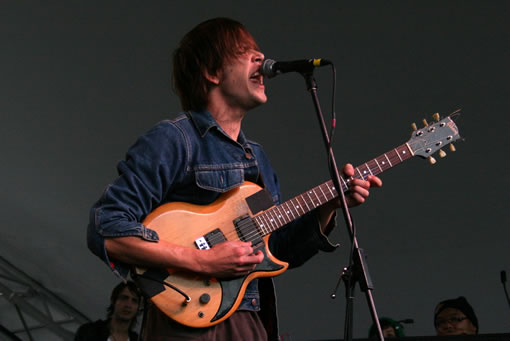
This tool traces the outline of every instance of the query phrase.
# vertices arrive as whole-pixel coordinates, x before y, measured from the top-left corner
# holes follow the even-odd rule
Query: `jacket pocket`
[[[203,189],[212,191],[220,193],[223,193],[240,186],[244,181],[244,173],[243,169],[229,169],[201,170],[196,170],[195,172],[196,182],[197,186]]]

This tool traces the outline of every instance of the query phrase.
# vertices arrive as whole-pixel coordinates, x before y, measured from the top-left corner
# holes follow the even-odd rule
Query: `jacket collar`
[[[210,112],[205,109],[197,112],[193,111],[189,111],[188,113],[192,121],[196,128],[199,132],[201,137],[204,137],[208,133],[211,128],[215,128],[223,134],[228,137],[228,136],[219,125],[213,117]],[[247,142],[246,138],[242,130],[241,130],[239,134],[238,140],[237,142],[243,145]]]

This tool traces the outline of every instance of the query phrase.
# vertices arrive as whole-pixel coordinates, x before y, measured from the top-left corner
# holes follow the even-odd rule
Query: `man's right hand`
[[[250,242],[232,241],[228,241],[216,245],[212,248],[208,250],[199,251],[198,259],[201,270],[200,272],[218,278],[245,276],[255,269],[256,265],[262,262],[264,256],[263,252],[259,250],[255,252]]]
[[[255,252],[250,242],[229,241],[218,244],[208,250],[200,250],[176,245],[163,240],[156,242],[149,242],[137,237],[130,237],[110,238],[105,241],[107,250],[110,257],[135,266],[165,268],[176,268],[218,278],[245,276],[255,269],[256,265],[262,262],[264,255],[262,251]]]

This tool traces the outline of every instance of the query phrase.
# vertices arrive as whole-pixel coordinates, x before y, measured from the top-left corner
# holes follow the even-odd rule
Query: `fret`
[[[263,234],[263,235],[268,234],[269,231],[266,228],[262,218],[262,215],[257,215],[259,216],[255,216],[255,221],[256,221],[259,228],[260,229],[262,230]]]
[[[311,210],[309,206],[307,201],[304,199],[303,195],[301,195],[297,198],[300,198],[304,204],[305,205],[302,205],[304,213],[309,212]],[[307,210],[305,212],[304,210],[304,206],[306,206]],[[298,200],[299,202],[299,199]]]
[[[412,150],[409,144],[410,143],[405,143],[405,147],[409,150],[410,156],[408,157],[410,157],[414,156],[414,152]]]
[[[270,210],[270,214],[275,225],[278,226],[280,225],[280,220],[277,212],[276,207]]]
[[[318,188],[319,188],[321,192],[323,197],[324,197],[324,202],[327,202],[328,200],[326,195],[323,191],[322,189],[322,185],[318,186]]]
[[[342,191],[347,191],[348,187],[348,184],[344,178],[340,177],[340,182],[341,182],[340,186],[342,187]],[[335,195],[335,197],[338,196],[338,191]],[[335,190],[334,186],[333,187]]]
[[[364,180],[366,180],[367,172],[366,166],[363,170],[363,172],[361,178]],[[357,167],[360,168],[364,166],[359,166],[361,167]]]
[[[299,218],[299,213],[295,210],[294,206],[290,205],[289,206],[289,202],[286,202],[287,208],[287,212],[289,212],[295,220],[298,216]],[[295,215],[292,211],[292,208],[294,208],[294,209],[296,213]]]
[[[408,145],[406,144],[403,145],[398,148],[401,148],[402,152],[402,155],[404,155],[404,160],[408,159],[413,156],[411,150],[410,150]]]
[[[271,227],[267,218],[266,214],[262,214],[261,216],[262,222],[263,220],[263,225],[265,229],[268,233],[271,232]]]
[[[284,215],[282,215],[280,208],[280,206],[276,206],[275,209],[277,212],[277,216],[279,220],[281,225],[285,225],[284,224],[289,222],[290,221],[286,221]],[[280,222],[283,221],[283,224]]]
[[[383,170],[380,165],[378,161],[377,162],[377,158],[374,159],[374,160],[379,169],[382,174]]]
[[[369,164],[373,165],[371,167],[371,168],[374,175],[377,175],[383,172],[382,171],[380,168],[378,163],[376,159],[373,159]]]
[[[401,157],[400,158],[400,154],[396,148],[394,149],[397,155],[400,160],[401,163],[403,161]]]
[[[392,167],[393,165],[393,164],[397,164],[398,162],[398,157],[395,157],[395,151],[393,150],[386,153],[386,154],[390,161],[391,160],[392,162]]]
[[[315,207],[316,206],[314,202],[313,203],[313,199],[310,195],[310,191],[309,191],[307,192],[306,193],[307,197],[308,195],[309,200],[304,199],[306,200],[304,201],[308,204],[309,203],[313,206],[311,207]],[[307,204],[307,206],[309,209],[310,210],[309,206]]]
[[[293,204],[296,211],[298,215],[299,216],[300,216],[305,213],[304,209],[301,206],[299,202],[299,201],[298,197],[293,198],[295,199],[291,199],[295,202]],[[302,214],[299,213],[299,210],[303,211],[302,212]],[[296,203],[297,201],[297,205]]]
[[[373,176],[374,175],[369,165],[368,166],[368,162],[364,164],[366,165],[368,170],[371,176],[372,175]]]
[[[325,183],[320,186],[320,187],[323,194],[326,202],[332,199],[332,193],[330,189],[329,191],[329,186]]]
[[[314,209],[315,208],[321,205],[322,203],[320,197],[317,195],[316,188],[315,188],[308,192],[314,195],[317,201],[317,203],[314,203],[312,198],[312,204],[314,205]]]
[[[334,187],[330,187],[329,184],[332,182],[330,181],[326,183],[326,185],[328,189],[332,196],[332,198],[335,198],[336,195],[335,194],[333,191],[334,189]],[[343,178],[340,179],[343,181]]]
[[[317,193],[317,188],[314,188],[312,191],[315,196],[316,196],[318,203],[316,206],[317,207],[323,204],[323,202]]]
[[[363,176],[358,168],[355,168],[355,169],[358,173],[361,179],[362,178],[363,180]]]
[[[268,210],[269,220],[271,224],[272,229],[275,230],[277,226],[278,228],[277,220],[274,214],[274,210]]]
[[[391,167],[393,167],[393,166],[386,153],[384,155],[386,158]]]
[[[290,216],[288,215],[291,214],[292,214],[292,216],[295,220],[295,218],[290,209],[289,208],[287,201],[286,203],[283,203],[282,206],[285,205],[286,205],[287,208],[283,208],[284,211],[286,215],[288,220],[289,220],[289,222],[292,220]]]

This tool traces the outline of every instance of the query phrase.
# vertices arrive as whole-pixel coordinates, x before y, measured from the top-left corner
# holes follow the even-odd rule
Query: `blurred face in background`
[[[435,322],[436,332],[438,336],[453,335],[472,335],[476,334],[476,328],[470,320],[466,316],[463,312],[455,308],[446,308],[439,313],[436,318]]]

